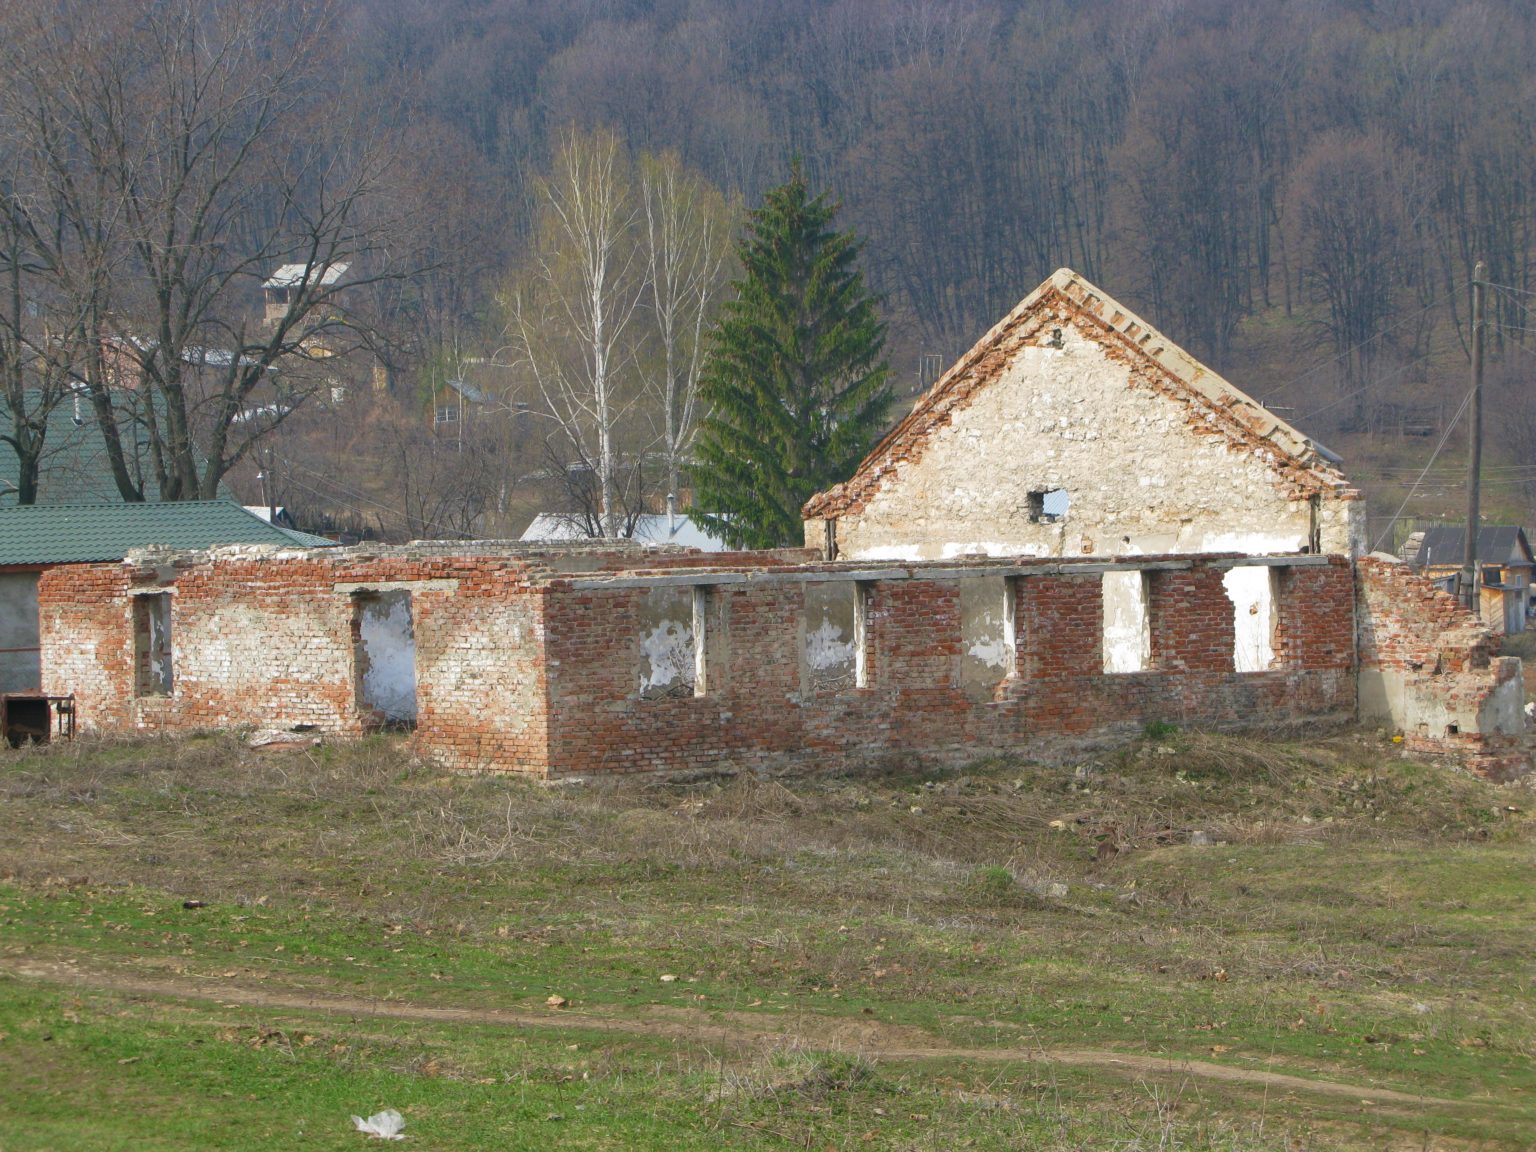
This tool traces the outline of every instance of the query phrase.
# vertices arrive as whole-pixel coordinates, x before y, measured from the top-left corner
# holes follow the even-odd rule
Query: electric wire
[[[338,498],[334,493],[338,492],[393,516],[408,524],[412,519],[408,512],[403,509],[381,502],[338,483],[325,474],[304,465],[296,464],[288,457],[278,457],[289,472],[289,481],[316,496],[335,501],[352,511],[365,515],[363,508],[347,499]],[[429,529],[447,529],[452,537],[476,542],[482,538],[431,520],[421,520],[422,526]],[[295,478],[292,473],[296,470],[317,478],[332,488],[334,492],[324,492]]]
[[[1345,359],[1357,351],[1379,340],[1399,328],[1419,319],[1428,312],[1443,306],[1444,299],[1442,298],[1401,319],[1392,325],[1347,348],[1328,359],[1311,366],[1295,376],[1265,391],[1266,403],[1268,398],[1280,393]],[[1468,279],[1454,286],[1448,295],[1455,295],[1472,282]]]
[[[1378,550],[1381,544],[1401,517],[1410,500],[1414,497],[1425,475],[1447,442],[1450,435],[1467,409],[1476,390],[1476,386],[1468,390],[1461,404],[1444,431],[1433,452],[1391,519],[1373,544],[1373,551]]]
[[[1333,400],[1322,406],[1296,418],[1297,423],[1310,419],[1364,393],[1372,388],[1392,382],[1396,378],[1432,358],[1436,353],[1427,352],[1415,360],[1400,366],[1392,371]]]

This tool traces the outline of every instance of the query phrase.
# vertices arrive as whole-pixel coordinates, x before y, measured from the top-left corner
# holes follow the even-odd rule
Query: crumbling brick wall
[[[1520,747],[1525,725],[1523,671],[1519,659],[1495,656],[1498,639],[1452,596],[1399,561],[1370,555],[1357,562],[1357,593],[1360,719],[1364,723],[1380,723],[1401,734],[1407,747],[1418,752],[1454,755],[1482,774],[1500,779],[1523,773],[1528,768]]]
[[[1144,672],[1110,675],[1103,670],[1101,576],[1104,565],[1018,560],[979,567],[807,565],[782,580],[768,574],[709,587],[723,634],[712,638],[707,689],[699,694],[642,699],[637,644],[649,583],[645,574],[553,581],[544,600],[550,692],[550,772],[556,774],[823,764],[906,756],[952,761],[1046,745],[1058,739],[1138,731],[1152,720],[1200,727],[1354,717],[1352,576],[1347,560],[1298,557],[1282,570],[1281,631],[1316,630],[1305,642],[1295,637],[1269,671],[1241,674],[1232,669],[1233,608],[1220,580],[1233,558],[1147,559],[1153,628],[1152,663]],[[839,580],[866,588],[864,683],[819,690],[807,675],[803,659],[805,589],[815,580]],[[998,676],[991,698],[978,700],[965,681],[960,582],[977,574],[1000,575],[1015,582],[1017,635],[1013,670]]]
[[[414,629],[419,731],[428,732],[433,755],[454,768],[506,767],[541,772],[544,764],[544,690],[537,597],[527,591],[527,564],[509,558],[467,555],[436,548],[278,552],[269,548],[225,548],[211,553],[137,554],[124,564],[69,565],[46,572],[38,585],[46,689],[77,694],[80,724],[87,730],[197,730],[244,727],[344,734],[363,732],[374,719],[358,697],[354,620],[357,595],[389,590],[410,592]],[[142,695],[133,668],[132,603],[136,594],[170,595],[173,690],[169,695]]]
[[[191,730],[226,727],[295,728],[342,734],[365,731],[372,717],[359,689],[358,598],[408,590],[414,634],[416,740],[422,751],[447,767],[554,775],[744,767],[817,767],[896,756],[948,761],[1041,747],[1060,739],[1135,731],[1151,721],[1202,726],[1349,718],[1354,709],[1351,567],[1343,558],[1278,557],[1278,658],[1270,670],[1238,674],[1233,665],[1234,607],[1222,585],[1224,571],[1252,557],[1168,557],[1122,562],[1016,560],[882,567],[809,562],[803,554],[550,553],[443,546],[302,551],[238,548],[53,570],[39,584],[48,690],[78,694],[82,725],[103,730]],[[1102,573],[1117,568],[1146,572],[1150,661],[1141,672],[1104,672]],[[170,596],[174,674],[169,695],[145,696],[135,682],[132,602],[141,594]],[[808,662],[806,600],[811,588],[837,588],[850,634],[832,637],[841,678],[818,676]],[[998,597],[995,613],[977,610],[984,596]],[[986,660],[975,659],[970,643],[985,643]]]

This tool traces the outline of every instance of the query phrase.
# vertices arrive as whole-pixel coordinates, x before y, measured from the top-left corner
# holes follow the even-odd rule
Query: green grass
[[[1393,746],[1349,734],[1306,745],[1163,731],[1072,769],[992,761],[960,774],[560,786],[436,775],[385,738],[272,757],[220,738],[134,744],[79,743],[0,758],[0,1149],[356,1146],[346,1116],[396,1106],[421,1147],[1036,1147],[1047,1148],[1524,1147],[1536,1123],[1531,982],[1533,861],[1527,795],[1400,759]],[[1264,1083],[1266,1070],[1324,1085]]]

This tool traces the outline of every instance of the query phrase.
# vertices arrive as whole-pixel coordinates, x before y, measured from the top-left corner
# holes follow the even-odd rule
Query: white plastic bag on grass
[[[365,1119],[354,1114],[351,1118],[357,1130],[375,1138],[394,1140],[401,1140],[405,1138],[401,1130],[404,1125],[404,1119],[400,1112],[393,1109],[385,1109]]]

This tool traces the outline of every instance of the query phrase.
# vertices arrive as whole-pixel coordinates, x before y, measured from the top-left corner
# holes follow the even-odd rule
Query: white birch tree
[[[527,269],[504,298],[508,342],[515,366],[526,374],[582,464],[596,472],[601,536],[620,536],[625,519],[619,500],[620,428],[637,399],[630,377],[636,354],[634,322],[645,284],[643,250],[636,240],[641,211],[634,192],[630,163],[622,142],[609,131],[585,133],[573,130],[562,141],[550,178],[536,183],[535,248]]]
[[[674,152],[641,155],[639,165],[648,299],[653,325],[654,348],[648,382],[649,401],[660,410],[659,442],[666,469],[666,499],[669,513],[674,510],[683,466],[696,432],[699,380],[705,357],[706,337],[728,286],[732,264],[731,241],[739,211],[707,178],[686,168]]]

